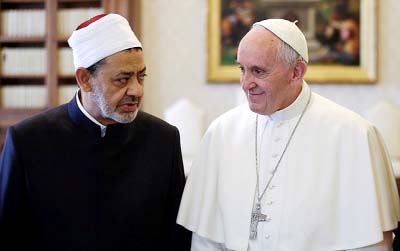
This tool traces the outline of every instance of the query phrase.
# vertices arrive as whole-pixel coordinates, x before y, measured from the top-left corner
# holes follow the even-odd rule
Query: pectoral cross
[[[255,211],[252,213],[251,220],[250,239],[255,240],[257,236],[257,233],[258,223],[262,221],[266,221],[267,219],[267,215],[262,214],[261,211],[261,207],[260,203],[256,203],[255,207]]]

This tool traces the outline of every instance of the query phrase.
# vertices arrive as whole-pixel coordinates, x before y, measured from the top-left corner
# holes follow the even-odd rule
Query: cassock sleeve
[[[189,174],[182,200],[178,217],[178,223],[195,233],[201,236],[209,239],[213,241],[223,243],[223,226],[219,209],[217,205],[217,169],[214,163],[216,163],[216,156],[219,156],[218,147],[214,147],[212,143],[213,141],[212,124],[203,137],[200,147],[199,153],[194,160]],[[220,238],[210,238],[210,236],[216,236]]]
[[[30,229],[32,217],[30,216],[32,212],[29,208],[27,189],[26,171],[23,167],[19,159],[14,129],[11,126],[7,131],[5,145],[1,156],[0,157],[0,242],[2,248],[11,246],[12,245],[15,250],[28,248],[34,237]]]
[[[167,212],[166,232],[168,238],[167,242],[170,248],[166,250],[186,251],[190,250],[191,242],[191,232],[176,223],[176,219],[182,195],[185,183],[185,179],[182,156],[180,144],[180,139],[179,132],[176,128],[174,147],[174,156],[172,165],[172,169],[169,188],[167,206],[166,204]]]
[[[345,250],[348,251],[392,251],[392,232],[390,231],[383,233],[384,237],[384,240],[376,244],[365,247],[364,247],[353,249]],[[393,249],[393,250],[397,250],[395,249]]]
[[[191,251],[223,251],[227,250],[222,244],[212,241],[204,237],[202,237],[198,235],[195,233],[193,233],[192,240],[192,244]]]
[[[390,231],[395,229],[400,218],[400,212],[399,195],[397,191],[397,187],[393,171],[391,167],[391,162],[382,137],[375,127],[369,129],[368,137],[370,152],[370,161],[373,168],[373,172],[377,197],[381,220],[381,227],[383,232]]]

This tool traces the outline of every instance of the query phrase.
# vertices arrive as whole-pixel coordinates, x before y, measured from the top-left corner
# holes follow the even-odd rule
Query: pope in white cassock
[[[183,196],[177,222],[193,232],[192,250],[201,251],[217,250],[254,251],[318,251],[349,250],[378,251],[392,250],[392,230],[396,228],[400,218],[400,204],[390,160],[381,137],[374,126],[355,113],[331,101],[312,92],[303,79],[307,69],[308,55],[305,37],[295,23],[280,19],[270,19],[256,23],[240,42],[237,59],[241,72],[241,84],[249,103],[232,109],[212,122],[203,139],[200,151],[191,168]]]

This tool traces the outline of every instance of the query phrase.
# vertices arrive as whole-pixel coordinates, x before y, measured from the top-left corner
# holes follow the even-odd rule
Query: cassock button
[[[283,124],[283,122],[279,122],[277,125],[278,128],[282,126]]]
[[[270,206],[274,203],[271,199],[271,201],[269,201],[268,200],[267,205]]]
[[[275,188],[277,186],[275,185],[270,185],[269,188],[271,190]]]
[[[274,140],[276,142],[278,142],[282,139],[280,137],[276,137]]]
[[[276,158],[280,155],[276,153],[271,156],[274,158]]]
[[[264,237],[265,239],[269,239],[270,237],[269,233],[268,235],[267,233]]]

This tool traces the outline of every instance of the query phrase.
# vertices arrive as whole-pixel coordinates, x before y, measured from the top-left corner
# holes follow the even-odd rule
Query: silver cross
[[[258,223],[262,221],[267,221],[268,216],[261,213],[261,207],[260,203],[256,203],[255,210],[256,211],[252,213],[251,221],[250,238],[250,239],[255,240],[257,236],[257,233]]]

